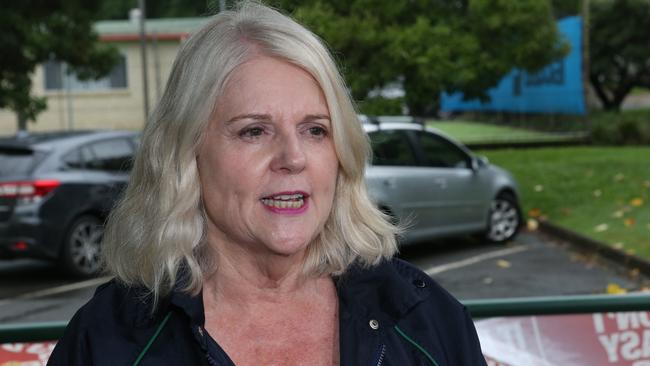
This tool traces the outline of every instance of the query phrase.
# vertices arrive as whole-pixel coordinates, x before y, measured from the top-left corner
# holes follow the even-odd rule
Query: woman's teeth
[[[276,208],[284,209],[287,208],[296,209],[302,207],[304,204],[304,200],[302,194],[295,194],[293,195],[282,195],[274,196],[271,198],[265,198],[260,201],[265,205]]]

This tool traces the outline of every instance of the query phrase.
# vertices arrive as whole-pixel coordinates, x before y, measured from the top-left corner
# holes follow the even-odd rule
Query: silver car
[[[364,117],[362,121],[372,143],[373,157],[371,165],[367,167],[366,179],[370,195],[381,209],[408,227],[401,242],[406,244],[439,237],[480,233],[490,242],[506,242],[515,236],[521,224],[521,214],[517,184],[510,173],[489,163],[486,158],[474,155],[470,150],[436,130],[417,123],[397,122],[385,122]]]

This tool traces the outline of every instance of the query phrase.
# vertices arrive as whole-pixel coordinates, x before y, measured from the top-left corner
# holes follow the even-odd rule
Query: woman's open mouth
[[[309,196],[305,193],[283,193],[276,194],[271,196],[265,197],[260,200],[265,207],[275,212],[282,211],[282,212],[287,211],[295,212],[296,210],[300,210],[306,207],[307,199]]]

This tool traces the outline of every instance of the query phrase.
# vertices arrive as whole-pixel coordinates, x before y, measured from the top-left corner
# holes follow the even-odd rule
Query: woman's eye
[[[309,128],[309,133],[314,136],[321,137],[327,136],[327,131],[326,129],[322,127],[315,126]]]
[[[251,138],[257,137],[261,136],[264,132],[263,128],[257,127],[250,127],[252,128],[247,128],[240,131],[239,135],[240,137]]]

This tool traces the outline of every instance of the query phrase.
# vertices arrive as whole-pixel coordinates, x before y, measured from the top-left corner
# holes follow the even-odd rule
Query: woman
[[[127,193],[108,221],[104,242],[106,264],[116,279],[98,289],[93,299],[75,315],[49,361],[51,365],[478,365],[484,364],[475,330],[463,307],[422,272],[394,258],[396,229],[370,202],[364,187],[364,167],[368,157],[368,144],[343,82],[328,52],[318,38],[289,18],[260,4],[244,3],[237,11],[219,13],[208,25],[185,42],[177,57],[165,93],[144,132]]]

